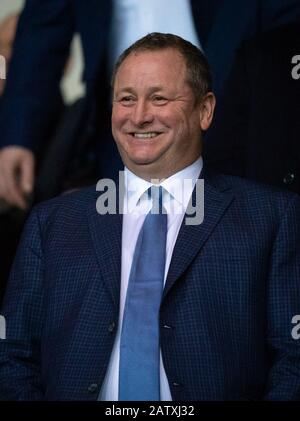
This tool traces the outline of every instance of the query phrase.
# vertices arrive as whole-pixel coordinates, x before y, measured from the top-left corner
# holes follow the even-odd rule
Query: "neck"
[[[185,162],[185,163],[172,168],[173,169],[165,168],[153,169],[152,165],[144,165],[136,166],[126,165],[129,170],[137,176],[145,180],[154,184],[160,184],[164,180],[181,171],[187,167],[191,165],[198,159],[200,155],[195,158]]]

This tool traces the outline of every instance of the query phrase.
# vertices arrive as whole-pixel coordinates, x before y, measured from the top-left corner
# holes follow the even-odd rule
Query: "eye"
[[[155,95],[152,99],[155,104],[158,105],[162,105],[166,104],[168,100],[164,97],[160,95]]]
[[[117,101],[123,104],[124,105],[129,106],[127,105],[132,105],[135,101],[134,97],[131,95],[125,95],[127,96],[123,96]]]

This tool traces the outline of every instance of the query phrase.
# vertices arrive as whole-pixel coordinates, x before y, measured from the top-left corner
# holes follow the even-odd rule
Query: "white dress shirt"
[[[118,328],[115,341],[105,379],[100,394],[100,400],[118,401],[119,364],[120,348],[120,340],[126,296],[129,278],[136,242],[147,213],[149,212],[152,206],[151,200],[145,193],[152,184],[138,177],[125,167],[125,190],[127,194],[124,201],[123,214],[122,243],[121,272],[120,299],[120,308]],[[202,169],[203,164],[201,156],[191,165],[187,167],[163,181],[160,185],[164,188],[163,203],[168,215],[168,227],[166,249],[166,258],[164,282],[166,281],[168,271],[174,247],[193,189]],[[160,386],[161,400],[165,401],[172,400],[169,386],[163,363],[161,353],[160,355]],[[184,180],[190,180],[190,182],[184,182]],[[183,184],[185,187],[183,191]]]
[[[110,40],[109,56],[110,67],[112,69],[120,54],[133,43],[147,34],[152,32],[171,33],[180,36],[201,48],[200,42],[195,27],[190,2],[190,0],[113,0],[113,9]]]

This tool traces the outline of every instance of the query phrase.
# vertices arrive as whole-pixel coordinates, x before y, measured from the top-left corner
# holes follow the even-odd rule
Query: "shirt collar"
[[[187,207],[196,182],[203,168],[203,160],[201,155],[194,163],[169,177],[159,184],[164,188],[167,193],[164,196],[164,201],[173,200],[181,207],[185,210]],[[129,213],[135,210],[138,204],[139,200],[143,197],[144,200],[148,200],[146,195],[144,194],[153,184],[137,176],[126,167],[124,168],[125,181],[125,189],[127,201],[127,209]]]

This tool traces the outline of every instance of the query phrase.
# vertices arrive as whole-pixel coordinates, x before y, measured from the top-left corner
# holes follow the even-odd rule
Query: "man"
[[[300,24],[298,22],[271,30],[243,43],[237,54],[223,99],[222,104],[215,117],[214,124],[205,140],[204,154],[207,160],[217,171],[245,177],[253,180],[272,184],[285,189],[300,193],[300,150],[299,141],[300,123],[299,119],[300,107],[300,81],[293,76],[294,61],[300,53]]]
[[[142,38],[122,54],[116,66],[113,79],[112,131],[125,166],[125,183],[118,186],[126,192],[121,208],[124,212],[102,212],[101,195],[90,188],[37,205],[29,219],[16,257],[2,311],[6,321],[6,339],[0,342],[0,395],[2,399],[49,400],[296,400],[300,397],[300,345],[293,337],[291,320],[299,312],[300,240],[300,205],[298,196],[235,178],[210,174],[203,166],[201,155],[202,131],[207,130],[212,120],[215,103],[208,64],[200,51],[190,43],[174,35],[154,33]],[[186,214],[191,202],[204,206],[203,224],[186,224]],[[204,179],[204,198],[196,193],[199,173]],[[152,212],[155,201],[152,191],[158,196],[159,212]],[[191,181],[181,195],[180,187],[185,180]]]
[[[123,47],[129,45],[145,34],[154,31],[175,33],[202,46],[213,68],[215,76],[214,85],[218,92],[222,91],[235,51],[243,39],[251,37],[257,32],[285,22],[294,21],[300,14],[300,6],[298,0],[249,0],[242,2],[238,0],[189,0],[143,0],[116,0],[112,1],[100,0],[90,0],[83,2],[79,0],[27,0],[20,21],[14,49],[14,55],[5,93],[3,112],[0,118],[0,196],[10,204],[25,209],[28,205],[27,198],[34,188],[34,164],[37,152],[44,146],[51,127],[57,116],[57,109],[60,102],[59,82],[68,56],[71,39],[75,32],[80,32],[85,62],[83,76],[87,94],[86,107],[77,121],[86,120],[85,112],[90,114],[88,129],[90,141],[96,140],[98,145],[98,172],[101,177],[114,177],[119,169],[120,160],[111,140],[109,122],[110,111],[108,81],[109,67]]]

